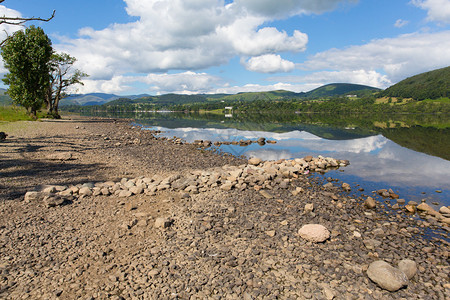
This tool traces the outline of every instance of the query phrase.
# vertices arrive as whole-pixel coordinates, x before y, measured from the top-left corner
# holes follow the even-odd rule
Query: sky
[[[410,76],[450,65],[450,0],[215,0],[80,0],[76,1],[44,0],[5,0],[0,7],[0,15],[47,18],[56,10],[55,18],[48,22],[26,23],[42,27],[52,41],[53,47],[57,52],[65,52],[77,58],[75,67],[90,75],[72,92],[81,93],[103,92],[121,95],[181,93],[186,94],[209,93],[232,93],[276,90],[281,89],[297,92],[308,91],[323,85],[336,82],[362,84],[380,88],[386,88]],[[0,39],[6,34],[23,28],[0,25]],[[8,72],[0,61],[0,77]]]

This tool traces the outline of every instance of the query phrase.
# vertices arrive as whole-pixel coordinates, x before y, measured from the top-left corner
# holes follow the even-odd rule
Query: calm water
[[[443,121],[431,116],[392,120],[392,118],[370,120],[366,117],[350,117],[337,119],[333,116],[298,116],[294,114],[278,116],[268,115],[235,115],[226,117],[222,115],[192,115],[171,113],[161,114],[156,113],[133,116],[138,124],[144,128],[163,131],[162,136],[171,137],[175,136],[190,142],[197,140],[224,141],[255,140],[261,137],[278,142],[261,146],[255,143],[245,147],[237,145],[224,145],[217,147],[219,151],[230,153],[237,156],[256,157],[268,160],[299,158],[309,155],[319,155],[349,160],[351,164],[346,168],[328,172],[323,176],[339,179],[352,185],[356,195],[357,185],[365,189],[364,194],[370,195],[371,191],[384,188],[391,188],[407,201],[413,200],[419,202],[425,198],[429,204],[450,205],[450,128],[446,127],[449,119],[444,116]]]

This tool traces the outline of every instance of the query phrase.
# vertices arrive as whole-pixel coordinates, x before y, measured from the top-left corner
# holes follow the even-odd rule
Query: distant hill
[[[261,92],[245,92],[234,94],[196,94],[192,95],[176,94],[167,94],[156,96],[143,95],[123,96],[119,96],[112,94],[94,93],[83,95],[73,95],[66,98],[61,101],[61,106],[68,105],[80,105],[84,106],[93,105],[116,105],[137,104],[142,103],[160,105],[176,105],[192,103],[199,103],[223,101],[227,102],[238,101],[250,102],[260,100],[275,101],[279,101],[297,99],[307,99],[349,95],[355,95],[360,96],[366,93],[372,93],[380,90],[373,87],[355,84],[336,83],[329,84],[306,93],[305,92],[297,93],[284,90],[280,90]]]
[[[88,94],[77,94],[71,95],[61,100],[60,103],[61,106],[70,105],[81,105],[85,106],[92,105],[101,105],[121,98],[134,99],[150,96],[146,94],[137,95],[123,96],[119,96],[114,94],[98,93],[90,93]]]
[[[284,100],[297,98],[303,98],[305,95],[305,93],[297,93],[289,91],[281,90],[275,90],[277,91],[257,92],[246,92],[240,93],[233,95],[227,95],[220,98],[218,100],[229,101],[246,101],[267,100]]]
[[[333,84],[328,84],[315,89],[306,93],[304,97],[311,98],[318,98],[338,96],[351,95],[361,96],[361,94],[373,93],[374,92],[381,91],[381,89],[376,88],[364,85],[343,83],[331,83]]]
[[[412,98],[416,100],[435,99],[442,97],[450,97],[450,66],[445,68],[419,74],[405,79],[385,90],[385,91],[380,94],[385,97],[393,97]]]
[[[6,93],[6,89],[2,88],[0,88],[0,106],[12,105],[12,100]]]

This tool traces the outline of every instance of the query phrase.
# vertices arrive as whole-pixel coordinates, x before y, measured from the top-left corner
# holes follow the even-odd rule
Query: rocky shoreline
[[[22,131],[16,128],[0,146],[2,162],[0,202],[0,297],[10,299],[321,299],[445,299],[449,292],[449,247],[444,237],[425,238],[424,234],[430,227],[448,231],[448,211],[436,212],[422,205],[398,202],[398,208],[388,209],[373,198],[356,199],[349,196],[349,184],[330,181],[324,184],[306,173],[344,166],[347,162],[323,157],[264,162],[257,159],[243,160],[198,149],[197,145],[177,144],[132,127],[128,123],[79,118],[60,122],[41,122],[34,131],[27,125]],[[425,213],[420,220],[407,213],[408,206]],[[25,167],[30,165],[45,164],[40,174],[35,174]],[[310,224],[322,226],[311,234]],[[389,286],[378,280],[388,279]]]

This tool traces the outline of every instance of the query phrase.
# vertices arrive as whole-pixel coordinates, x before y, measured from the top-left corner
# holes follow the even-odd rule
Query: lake
[[[344,168],[327,172],[322,178],[330,177],[349,183],[352,187],[351,195],[360,196],[359,188],[364,188],[363,195],[371,195],[371,191],[391,188],[408,202],[412,200],[420,203],[424,199],[432,206],[450,205],[450,129],[448,116],[422,115],[412,115],[386,116],[375,118],[367,116],[301,115],[291,113],[278,115],[270,114],[242,114],[238,115],[171,113],[138,113],[108,116],[134,118],[136,123],[144,129],[161,130],[161,135],[167,137],[179,137],[188,142],[203,140],[226,142],[245,140],[256,140],[261,137],[277,142],[274,144],[266,144],[261,146],[255,142],[248,146],[230,145],[223,145],[216,147],[218,151],[230,153],[237,156],[256,157],[267,160],[300,158],[309,155],[331,157],[350,161],[350,165]]]

